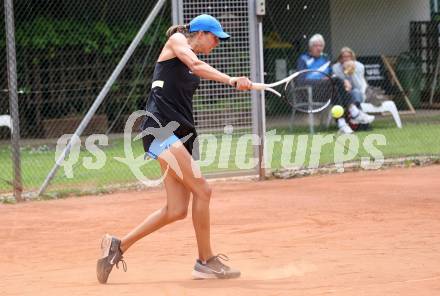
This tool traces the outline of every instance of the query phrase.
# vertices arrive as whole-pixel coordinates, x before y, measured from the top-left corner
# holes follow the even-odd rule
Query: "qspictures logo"
[[[283,168],[299,167],[318,168],[323,156],[323,149],[332,149],[332,159],[325,160],[332,161],[340,172],[344,171],[344,162],[350,161],[358,157],[362,148],[364,156],[360,158],[361,166],[366,169],[378,169],[384,164],[384,155],[379,148],[387,144],[386,137],[381,134],[370,134],[362,139],[354,134],[345,135],[333,134],[300,135],[284,134],[277,134],[277,130],[273,129],[265,133],[264,142],[264,155],[263,168],[272,169],[274,165]],[[254,168],[258,165],[258,159],[249,153],[255,146],[262,145],[263,141],[257,134],[249,134],[233,135],[234,126],[226,125],[222,134],[201,134],[196,138],[194,146],[196,150],[192,153],[200,155],[200,159],[192,163],[193,174],[197,177],[201,177],[201,168],[210,166],[220,169],[233,169],[248,170]],[[156,186],[161,183],[167,174],[170,168],[181,178],[182,174],[179,164],[171,153],[164,153],[160,155],[169,165],[165,172],[157,179],[150,179],[142,171],[142,167],[155,160],[142,154],[136,156],[133,150],[133,145],[142,145],[142,138],[148,136],[152,137],[161,143],[175,132],[180,124],[174,121],[169,122],[166,126],[162,126],[159,120],[150,112],[143,110],[139,110],[130,115],[125,125],[123,149],[124,157],[112,157],[116,160],[126,165],[137,180],[148,186]],[[80,159],[81,139],[70,134],[65,134],[57,140],[55,159],[59,157],[70,139],[72,146],[69,154],[61,164],[67,178],[74,178],[74,167],[81,161],[84,168],[92,170],[101,170],[106,164],[108,157],[101,148],[109,145],[109,137],[103,134],[94,134],[87,137],[84,144],[86,150],[93,156],[85,156]],[[156,122],[157,128],[148,127],[140,133],[133,130],[136,121],[148,117]],[[184,143],[193,135],[190,134],[179,140]]]

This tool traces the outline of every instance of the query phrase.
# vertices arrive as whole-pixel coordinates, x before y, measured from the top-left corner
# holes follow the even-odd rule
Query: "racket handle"
[[[273,89],[268,85],[263,83],[252,83],[251,89],[256,90],[264,91],[263,90],[269,91],[278,96],[279,97],[281,97],[281,94],[277,91]]]
[[[252,83],[251,89],[256,90],[264,90],[268,88],[268,86],[266,84],[262,83]]]

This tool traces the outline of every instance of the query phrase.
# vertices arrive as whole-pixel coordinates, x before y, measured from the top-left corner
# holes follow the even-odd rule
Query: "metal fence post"
[[[183,12],[181,8],[181,4],[179,0],[172,0],[172,24],[175,25],[179,24],[179,22],[183,20],[182,14]]]
[[[17,202],[23,201],[22,194],[21,168],[20,153],[20,140],[19,117],[18,105],[17,84],[16,57],[14,20],[13,1],[11,0],[5,0],[4,4],[5,10],[6,39],[7,59],[8,88],[10,104],[10,110],[12,121],[12,154],[14,170],[14,178],[13,182],[14,192],[14,196]]]
[[[251,81],[264,82],[264,66],[263,45],[262,22],[262,17],[257,15],[256,0],[249,0],[249,37],[251,61]],[[260,145],[256,148],[254,153],[258,156],[258,173],[261,180],[266,178],[265,161],[265,132],[266,128],[265,119],[265,100],[264,93],[259,91],[252,91],[252,110],[253,118],[252,122],[253,128],[253,133],[258,135],[261,140]]]

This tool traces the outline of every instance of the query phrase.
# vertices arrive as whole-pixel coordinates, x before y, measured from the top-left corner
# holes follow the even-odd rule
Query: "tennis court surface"
[[[95,274],[95,267],[101,236],[106,232],[121,236],[144,219],[150,213],[164,204],[165,192],[161,190],[125,192],[102,196],[92,196],[10,205],[0,205],[0,295],[280,295],[440,295],[440,166],[423,167],[351,173],[286,180],[218,182],[213,184],[214,192],[212,203],[212,236],[214,251],[228,254],[232,266],[242,269],[242,277],[237,280],[193,281],[190,277],[192,266],[196,257],[196,245],[190,217],[160,230],[136,244],[125,255],[129,271],[113,270],[107,285],[98,285]]]

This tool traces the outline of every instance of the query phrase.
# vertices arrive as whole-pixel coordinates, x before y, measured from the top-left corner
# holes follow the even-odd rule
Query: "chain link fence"
[[[19,0],[14,2],[17,71],[20,118],[22,171],[25,190],[35,190],[41,185],[54,163],[57,140],[64,134],[73,134],[145,20],[156,3],[152,1],[81,1],[77,2],[61,1],[27,1]],[[144,108],[156,59],[166,39],[165,32],[171,24],[171,4],[167,3],[162,9],[119,77],[112,86],[111,90],[83,133],[80,155],[77,162],[73,163],[73,178],[60,171],[52,182],[54,190],[71,189],[94,188],[110,184],[129,182],[136,180],[125,167],[119,164],[112,156],[121,156],[123,142],[121,134],[129,115],[133,112]],[[106,152],[107,160],[105,166],[99,169],[91,170],[84,167],[83,158],[92,156],[85,148],[86,137],[92,134],[104,134],[110,138],[109,143],[99,143]],[[12,167],[9,142],[10,132],[8,128],[0,127],[0,179],[0,191],[11,191]],[[3,66],[0,76],[1,89],[0,98],[0,115],[9,113],[6,66]],[[1,30],[0,53],[2,65],[6,65],[5,30]],[[144,168],[146,174],[158,175],[158,167],[152,163]],[[142,145],[138,143],[136,153],[142,153]]]
[[[359,106],[376,117],[374,122],[368,125],[354,126],[349,123],[354,131],[354,136],[360,147],[357,153],[346,159],[357,160],[364,156],[371,156],[363,146],[368,136],[379,135],[387,144],[379,146],[385,158],[427,155],[439,155],[440,117],[440,87],[438,82],[439,66],[439,42],[440,22],[430,0],[368,1],[340,0],[313,1],[307,0],[266,1],[266,15],[263,20],[264,40],[265,82],[274,82],[296,71],[300,55],[309,51],[309,39],[315,34],[321,34],[325,40],[324,53],[333,65],[338,62],[338,57],[343,47],[350,47],[355,53],[358,61],[365,65],[365,77],[377,100],[372,97]],[[307,114],[293,111],[291,107],[270,93],[266,93],[266,123],[268,131],[276,129],[278,134],[294,135],[293,150],[283,150],[281,145],[275,146],[272,166],[281,167],[280,159],[290,153],[292,166],[305,166],[310,159],[313,136],[309,134],[309,123]],[[336,139],[338,130],[336,122],[329,114],[331,106],[325,110],[315,115],[315,138],[333,135]],[[331,164],[335,163],[335,151],[339,143],[329,138],[328,142],[319,149],[320,156],[319,165]],[[294,162],[295,153],[302,150],[300,146],[306,146],[306,162]],[[384,112],[394,103],[398,111],[396,119],[388,112]],[[402,129],[397,126],[399,117],[402,123]],[[300,135],[306,136],[302,141]]]
[[[296,71],[298,57],[308,50],[308,42],[311,36],[318,33],[324,36],[326,43],[324,51],[332,62],[336,62],[341,49],[347,46],[353,49],[359,61],[365,65],[367,82],[376,89],[382,101],[392,101],[399,112],[402,128],[398,127],[394,118],[382,109],[373,109],[376,120],[367,127],[356,130],[354,134],[362,148],[368,135],[384,135],[387,144],[379,147],[385,157],[397,157],[423,155],[440,155],[440,108],[439,19],[434,1],[390,0],[357,1],[353,0],[266,0],[266,15],[262,17],[265,82],[274,82]],[[14,5],[15,19],[23,185],[26,191],[35,191],[43,182],[54,163],[56,143],[60,136],[74,132],[157,1],[123,1],[117,0],[95,1],[41,1],[15,0]],[[49,190],[60,192],[88,189],[106,190],[107,186],[136,182],[136,178],[126,165],[116,158],[124,158],[122,135],[128,116],[134,111],[143,109],[150,86],[155,62],[165,41],[165,31],[171,25],[172,1],[167,1],[97,112],[84,132],[78,159],[72,163],[72,176],[65,170],[59,170]],[[207,61],[218,65],[219,69],[233,75],[250,75],[248,50],[255,45],[250,44],[246,26],[246,18],[256,18],[254,11],[249,11],[248,1],[182,1],[182,9],[186,9],[185,22],[198,13],[211,13],[225,23],[225,29],[238,36],[229,44],[222,44]],[[233,148],[237,145],[239,136],[250,131],[253,123],[250,95],[204,81],[194,103],[196,122],[202,131],[224,136],[223,127],[230,124],[234,127]],[[277,134],[293,136],[293,150],[286,150],[281,144],[275,144],[271,169],[283,168],[282,159],[293,158],[306,145],[306,155],[313,154],[310,146],[315,136],[337,135],[337,125],[329,116],[329,108],[316,115],[315,135],[310,136],[307,115],[296,112],[294,117],[291,107],[269,93],[265,95],[266,131],[276,129]],[[0,126],[0,192],[11,192],[13,175],[11,155],[10,129]],[[6,64],[5,30],[0,31],[0,62],[4,65],[0,74],[0,115],[10,114],[9,106]],[[92,134],[108,135],[109,142],[98,142],[105,154],[105,166],[89,166],[99,157],[85,148],[86,137]],[[334,154],[337,144],[333,142],[321,150],[318,165],[335,163]],[[156,162],[149,162],[140,169],[147,177],[158,178],[160,170]],[[361,148],[352,160],[369,155],[367,149]],[[141,155],[143,151],[141,143],[133,146],[134,154]],[[215,171],[220,161],[218,156],[207,171]],[[253,153],[251,148],[243,152],[250,158]],[[2,25],[5,21],[3,12],[0,16]]]
[[[242,150],[241,146],[236,143],[241,136],[252,134],[253,123],[258,119],[252,117],[252,101],[250,92],[238,91],[228,85],[202,79],[200,86],[194,97],[194,116],[199,132],[209,134],[214,134],[217,139],[217,144],[213,142],[200,145],[206,164],[212,160],[213,167],[205,167],[205,172],[209,172],[213,175],[250,174],[255,173],[255,169],[251,167],[247,169],[237,167],[235,160],[240,153],[251,157],[253,152],[250,145]],[[249,0],[229,0],[225,1],[209,0],[176,0],[176,9],[182,14],[177,22],[187,24],[195,17],[201,14],[210,14],[220,21],[225,31],[232,36],[228,41],[222,43],[208,55],[201,55],[202,59],[220,71],[226,73],[232,77],[243,76],[251,77],[252,62],[250,58],[251,45],[249,23]],[[230,149],[228,143],[232,143]]]
[[[42,184],[55,163],[57,144],[62,136],[73,134],[78,127],[143,23],[157,2],[153,1],[113,1],[87,2],[31,1],[15,0],[14,7],[16,31],[19,98],[23,184],[25,191],[35,192]],[[101,105],[82,134],[79,153],[74,148],[51,182],[49,190],[56,193],[83,191],[104,191],[113,186],[137,185],[139,178],[130,168],[126,158],[123,134],[127,119],[135,111],[144,109],[156,60],[166,40],[165,33],[172,23],[172,1],[167,1]],[[225,126],[231,127],[225,138],[233,147],[219,145],[213,149],[205,147],[205,158],[212,158],[214,163],[203,166],[204,172],[211,174],[237,172],[237,168],[234,164],[237,134],[251,133],[252,126],[250,92],[238,92],[229,87],[203,80],[194,100],[194,112],[196,124],[200,133],[207,133],[219,140],[223,138]],[[179,9],[186,17],[179,23],[188,23],[191,18],[202,13],[209,13],[220,19],[226,30],[236,37],[230,42],[221,44],[211,56],[202,56],[202,58],[219,69],[235,76],[249,75],[248,1],[182,1]],[[0,130],[0,160],[2,167],[0,174],[0,192],[11,192],[13,165],[11,159],[10,130],[3,126]],[[160,170],[158,162],[146,161],[140,168],[140,174],[149,179],[160,178]],[[8,105],[7,73],[5,68],[1,73],[1,114],[9,114]],[[143,155],[142,142],[132,143],[134,158]],[[220,149],[229,149],[228,157],[217,157]],[[2,35],[1,59],[6,56],[4,35]],[[132,129],[137,133],[141,120],[139,118]],[[252,149],[245,149],[244,154],[253,155]],[[107,136],[103,137],[89,137],[94,134]]]

